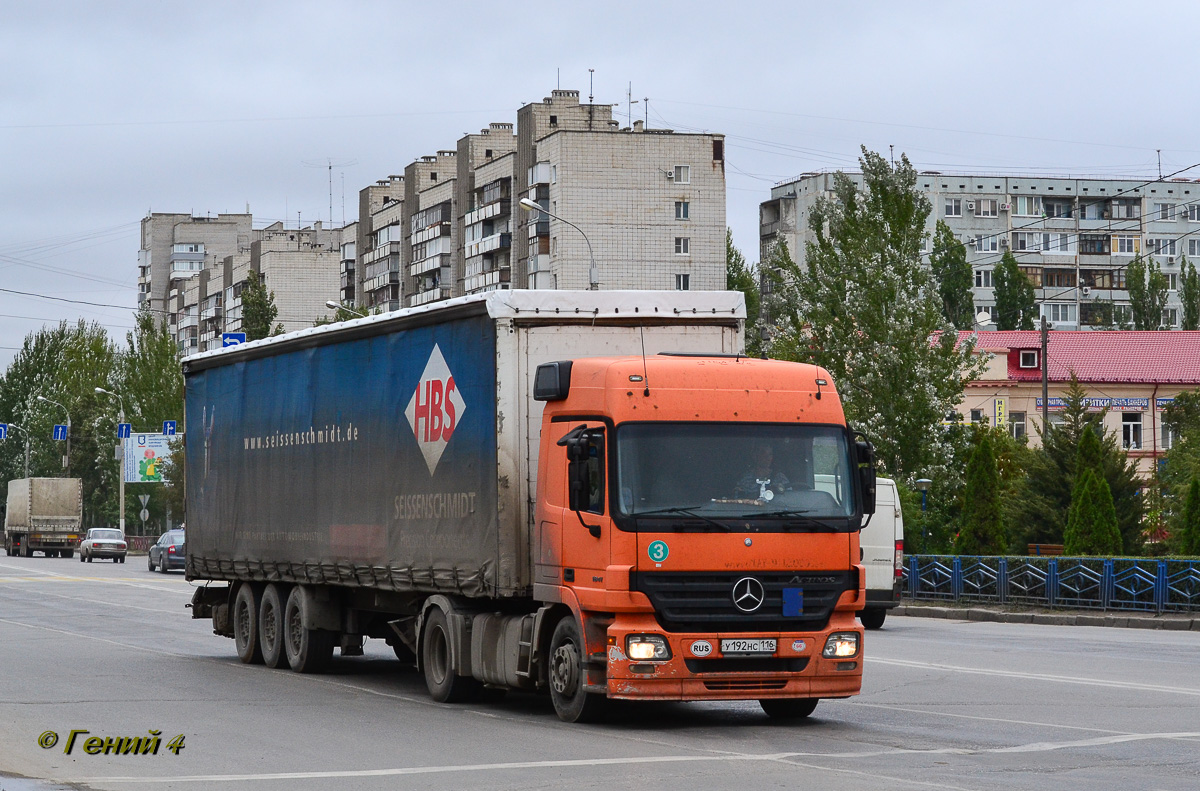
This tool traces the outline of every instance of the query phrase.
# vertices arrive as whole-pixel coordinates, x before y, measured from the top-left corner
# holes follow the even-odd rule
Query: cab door
[[[575,588],[582,604],[590,589],[603,593],[605,586],[604,578],[610,555],[611,516],[609,512],[608,449],[608,434],[604,425],[596,421],[571,421],[571,427],[554,448],[556,460],[565,466],[563,501],[567,504],[562,516],[562,544],[563,584]]]

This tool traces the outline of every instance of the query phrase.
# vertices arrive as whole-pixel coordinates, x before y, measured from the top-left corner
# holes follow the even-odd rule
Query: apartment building
[[[994,317],[993,271],[1005,252],[1011,252],[1033,284],[1042,315],[1057,329],[1100,329],[1129,316],[1129,296],[1125,286],[1126,269],[1137,254],[1154,259],[1167,277],[1169,289],[1162,327],[1178,329],[1181,311],[1178,290],[1182,257],[1200,258],[1200,183],[1183,178],[1162,181],[963,175],[927,171],[919,173],[916,186],[929,198],[932,208],[928,222],[927,253],[936,222],[942,219],[966,246],[974,274],[974,298],[977,309]],[[781,240],[798,263],[803,261],[806,242],[813,238],[807,222],[818,196],[832,195],[833,173],[810,173],[774,186],[770,199],[760,204],[760,254],[764,260]],[[861,186],[860,174],[849,174]]]
[[[434,156],[422,156],[404,169],[404,204],[402,210],[407,222],[402,223],[401,266],[405,275],[407,306],[413,307],[448,298],[454,294],[451,261],[453,249],[453,227],[458,216],[456,210],[457,150],[441,150]]]
[[[352,294],[347,295],[343,288],[343,301],[352,303],[362,309],[396,310],[402,305],[401,251],[403,235],[404,176],[391,175],[359,191],[359,217],[352,236],[345,233],[344,241],[354,240],[354,250],[343,250],[348,254],[353,253],[356,260],[350,280],[356,284]],[[349,264],[343,263],[344,270]]]
[[[221,334],[242,330],[241,295],[250,272],[255,271],[274,296],[278,315],[276,321],[289,331],[311,326],[317,318],[331,316],[326,303],[339,293],[342,229],[326,229],[318,222],[304,229],[288,229],[278,222],[264,228],[249,231],[249,245],[216,261],[213,244],[207,244],[203,258],[178,258],[163,309],[167,324],[183,355],[221,347]],[[194,245],[199,242],[179,242]]]
[[[241,252],[247,252],[254,237],[251,214],[220,214],[215,217],[195,217],[190,214],[172,213],[151,213],[141,220],[141,241],[138,257],[138,305],[144,304],[161,315],[166,311],[171,291],[203,270],[212,268],[226,257]]]

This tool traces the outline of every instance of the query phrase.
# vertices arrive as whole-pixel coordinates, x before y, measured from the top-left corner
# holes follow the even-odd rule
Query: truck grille
[[[826,627],[833,608],[842,592],[856,589],[858,577],[849,571],[824,572],[779,572],[761,573],[739,572],[633,572],[630,576],[630,588],[646,594],[653,605],[658,622],[667,632],[706,632],[815,631]],[[748,614],[734,606],[732,592],[734,583],[748,576],[761,583],[765,597],[761,606]],[[803,592],[803,610],[799,616],[783,616],[784,588],[801,588]]]

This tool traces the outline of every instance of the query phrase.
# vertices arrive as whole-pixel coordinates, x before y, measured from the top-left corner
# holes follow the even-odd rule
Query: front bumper
[[[608,629],[607,670],[607,693],[610,698],[637,700],[683,700],[791,698],[842,698],[861,692],[863,645],[862,628],[850,614],[837,612],[825,630],[811,632],[737,633],[664,633],[652,615],[638,614],[620,615]],[[641,633],[661,634],[671,647],[671,658],[663,661],[629,660],[624,651],[626,635]],[[771,655],[723,656],[720,650],[721,638],[776,638],[776,651]],[[853,657],[826,659],[820,655],[827,638],[832,632],[856,632],[859,636],[859,652]],[[699,641],[707,642],[711,648],[700,657],[691,646]]]

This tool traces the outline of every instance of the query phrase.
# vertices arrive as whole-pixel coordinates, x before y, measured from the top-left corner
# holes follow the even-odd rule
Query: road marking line
[[[8,577],[0,576],[0,583],[7,581],[25,581],[32,582],[53,581],[92,582],[127,585],[133,587],[185,595],[190,595],[196,586],[189,584],[187,589],[181,589],[177,586],[168,586],[143,582],[135,578],[84,577],[37,569],[32,569],[22,566],[16,566],[5,563],[0,563],[0,568],[4,568],[24,571],[28,574],[44,575],[40,577]]]
[[[925,750],[890,748],[867,751],[836,753],[791,752],[766,754],[693,755],[644,756],[620,758],[603,758],[516,762],[447,766],[406,767],[383,769],[245,774],[224,774],[154,777],[125,776],[80,778],[70,782],[97,783],[116,783],[233,782],[349,778],[401,776],[526,769],[616,766],[663,763],[777,762],[796,764],[795,759],[854,759],[900,755],[971,755],[1044,752],[1136,741],[1186,739],[1200,738],[1200,732],[1172,732],[1101,737],[1067,742],[1042,742],[1008,747],[980,749],[944,748]],[[835,767],[803,764],[824,771],[844,771]],[[946,786],[940,783],[930,783],[913,780],[902,780],[910,784]]]
[[[971,674],[1045,681],[1141,691],[1193,696],[1200,696],[1200,689],[1097,679],[1092,679],[1055,675],[991,669],[977,668],[904,660],[872,658],[867,662],[903,667],[958,672]]]

